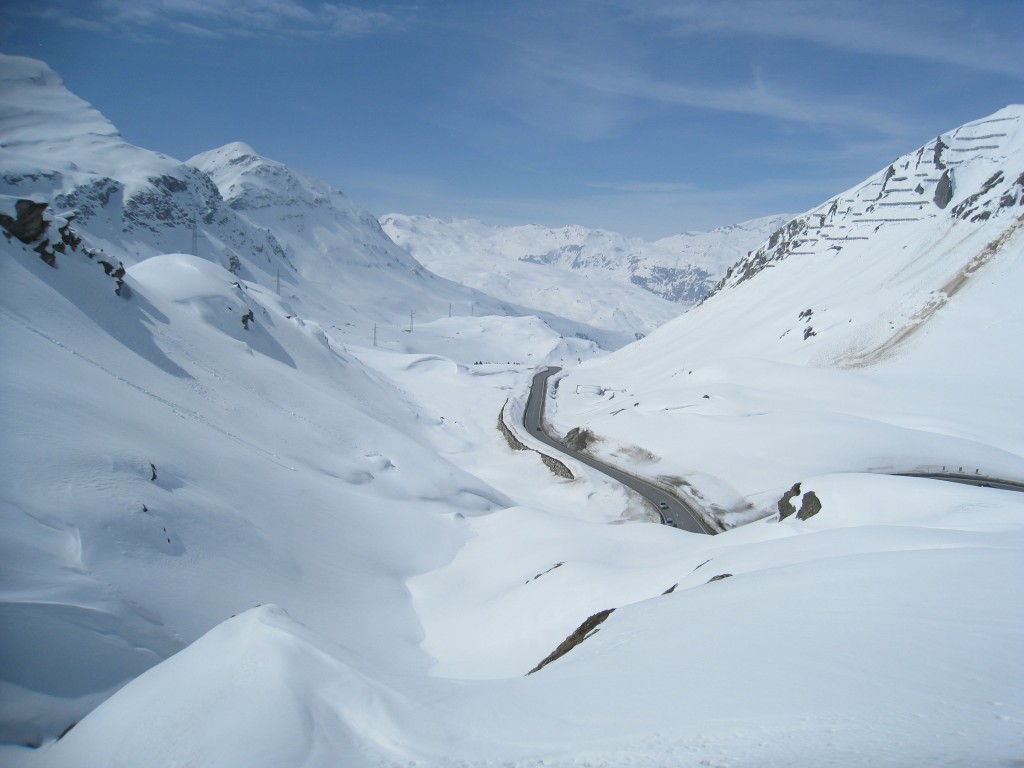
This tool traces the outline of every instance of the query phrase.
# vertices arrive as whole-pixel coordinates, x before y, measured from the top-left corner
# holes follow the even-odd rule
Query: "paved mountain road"
[[[538,373],[534,377],[524,415],[524,426],[529,433],[541,442],[558,451],[609,476],[637,492],[650,501],[666,524],[671,519],[676,527],[695,533],[712,534],[717,533],[703,522],[698,512],[678,498],[658,486],[569,448],[546,433],[543,428],[543,408],[548,378],[559,371],[560,367],[552,367]]]
[[[637,492],[651,502],[658,511],[664,524],[672,520],[676,527],[695,533],[716,534],[703,520],[700,515],[692,506],[658,486],[569,448],[543,430],[543,409],[546,393],[547,380],[562,368],[550,367],[538,373],[534,376],[524,415],[524,426],[528,432],[541,442],[558,451],[607,475]],[[905,473],[890,473],[899,476],[926,478],[1020,492],[1024,492],[1024,482],[950,471],[942,473],[913,472]]]

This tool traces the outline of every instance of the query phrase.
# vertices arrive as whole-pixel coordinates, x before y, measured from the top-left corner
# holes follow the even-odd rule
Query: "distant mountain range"
[[[393,215],[384,219],[387,235],[376,218],[326,183],[262,156],[238,142],[199,155],[185,162],[129,144],[100,112],[65,89],[57,75],[38,62],[5,56],[4,71],[8,115],[0,182],[3,209],[13,216],[15,199],[46,201],[50,215],[73,215],[75,229],[101,262],[128,267],[158,253],[196,253],[242,278],[276,289],[302,314],[314,313],[336,324],[376,322],[406,325],[411,314],[422,321],[457,314],[537,315],[564,334],[592,339],[611,349],[646,334],[704,295],[729,263],[767,237],[774,218],[705,233],[686,234],[650,245],[612,233],[571,227],[555,231],[532,226],[499,229],[472,222],[444,224],[431,219]]]
[[[515,294],[554,311],[548,291],[569,281],[583,292],[596,283],[619,286],[624,300],[635,286],[686,308],[700,301],[725,273],[728,267],[759,245],[790,218],[783,215],[766,217],[705,232],[689,232],[651,242],[611,232],[574,226],[552,229],[536,225],[493,227],[474,220],[440,220],[432,217],[390,214],[380,219],[385,232],[431,270],[510,301]],[[536,270],[537,265],[550,269]]]

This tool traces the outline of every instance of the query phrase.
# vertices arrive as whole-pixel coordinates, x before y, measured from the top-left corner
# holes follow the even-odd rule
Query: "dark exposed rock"
[[[590,616],[550,654],[527,674],[532,674],[538,671],[548,664],[560,658],[593,634],[615,609],[607,609]]]
[[[499,413],[499,417],[497,426],[499,430],[504,437],[511,448],[517,451],[526,451],[530,449],[518,439],[514,433],[509,429],[504,420],[504,414],[507,400]]]
[[[805,520],[817,514],[822,508],[821,502],[813,491],[809,491],[802,497],[801,506],[797,514],[797,519]]]
[[[945,209],[953,198],[954,191],[952,178],[949,170],[947,168],[943,173],[938,182],[934,191],[933,200],[937,207],[941,209]]]
[[[100,211],[107,207],[115,196],[123,192],[124,186],[108,177],[81,184],[65,194],[59,195],[54,199],[54,206],[61,210],[74,210],[80,221],[86,222],[99,215]]]
[[[595,441],[595,434],[586,428],[574,427],[565,436],[564,444],[573,451],[583,452]]]
[[[792,503],[792,499],[800,495],[801,491],[801,483],[795,483],[792,488],[783,495],[777,504],[780,520],[784,519],[797,511]]]
[[[30,244],[42,237],[48,227],[49,223],[42,215],[48,207],[48,203],[40,203],[25,199],[18,199],[15,204],[16,218],[0,213],[0,226],[10,234],[25,244]]]
[[[1004,175],[1002,171],[998,171],[986,180],[978,191],[968,196],[951,210],[953,215],[963,220],[968,220],[974,222],[986,220],[992,215],[991,207],[994,203],[993,196],[993,190],[1004,181]],[[1021,183],[1021,178],[1003,194],[1011,196],[1014,192],[1013,187]],[[1000,201],[999,210],[1003,207]]]
[[[497,426],[511,448],[518,451],[534,451],[519,440],[505,422],[504,416],[507,400],[500,412]],[[536,450],[545,466],[556,476],[571,480],[575,479],[570,469],[562,462]]]
[[[943,141],[941,136],[936,138],[934,147],[933,160],[934,166],[939,169],[945,169],[946,167],[942,160],[942,152],[949,147]]]
[[[53,250],[49,248],[49,240],[45,240],[35,246],[34,250],[46,264],[56,269],[56,256]]]
[[[541,452],[540,455],[542,462],[554,475],[570,480],[575,480],[574,476],[567,466],[559,460]]]
[[[730,573],[722,573],[724,574],[719,574],[709,579],[706,583],[710,583],[728,578],[734,575]]]

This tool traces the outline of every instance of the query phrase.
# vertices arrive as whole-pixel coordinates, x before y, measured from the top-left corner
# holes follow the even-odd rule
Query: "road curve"
[[[544,444],[607,475],[630,488],[649,500],[660,515],[663,523],[671,521],[674,526],[693,533],[710,534],[717,533],[703,521],[698,513],[690,506],[658,486],[569,448],[548,434],[543,427],[543,412],[547,381],[549,377],[561,370],[561,367],[550,367],[534,375],[524,415],[523,425],[530,434]]]

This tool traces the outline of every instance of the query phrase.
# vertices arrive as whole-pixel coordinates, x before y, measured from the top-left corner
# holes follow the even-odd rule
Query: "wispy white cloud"
[[[754,46],[728,45],[729,34],[760,34],[780,43],[814,31],[814,25],[801,15],[800,24],[786,22],[800,7],[808,19],[824,17],[829,34],[849,45],[833,0],[766,0],[757,3],[695,0],[676,2],[622,0],[622,10],[614,14],[615,0],[599,3],[568,4],[576,9],[547,23],[492,25],[486,32],[493,40],[487,64],[476,73],[472,92],[483,108],[480,112],[505,116],[507,124],[491,126],[495,134],[511,134],[515,125],[536,135],[571,141],[602,141],[615,139],[652,120],[678,119],[687,110],[764,118],[802,130],[856,132],[907,139],[916,135],[914,123],[903,116],[887,90],[860,86],[842,77],[827,89],[814,79],[815,57],[785,50],[786,62],[806,60],[808,70],[761,66]],[[855,39],[870,37],[875,28],[857,23],[848,35]],[[692,54],[680,35],[704,36]],[[782,22],[771,14],[782,13]]]
[[[310,2],[298,0],[50,0],[41,6],[20,8],[21,15],[39,17],[60,25],[96,31],[120,31],[147,37],[158,37],[167,31],[199,37],[347,37],[362,36],[398,27],[403,23],[404,10],[390,12],[339,2]]]
[[[901,134],[906,132],[907,126],[889,111],[857,103],[847,95],[837,98],[811,92],[772,86],[758,73],[752,73],[749,82],[743,85],[694,83],[664,80],[626,69],[608,70],[585,67],[549,71],[551,76],[561,78],[580,89],[605,93],[622,101],[622,111],[628,113],[630,102],[651,102],[666,106],[690,107],[728,113],[766,117],[813,127],[836,127],[868,129],[878,133]]]
[[[1017,0],[987,0],[982,3],[966,3],[954,0],[776,0],[622,0],[619,4],[636,19],[658,25],[667,33],[681,36],[732,35],[755,39],[771,38],[806,42],[838,50],[927,61],[1024,79],[1020,53],[1020,34],[1024,26],[1024,6]]]

